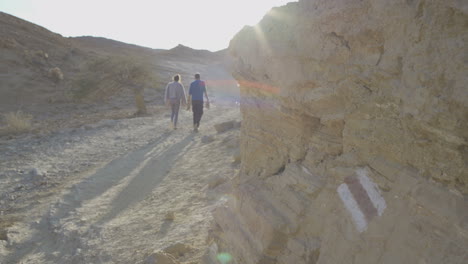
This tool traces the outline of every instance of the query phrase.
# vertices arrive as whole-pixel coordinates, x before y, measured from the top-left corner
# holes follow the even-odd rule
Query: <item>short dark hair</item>
[[[177,82],[180,80],[180,76],[181,75],[177,74],[173,76],[173,80]]]
[[[195,76],[196,79],[200,79],[200,74],[198,73],[196,73]]]

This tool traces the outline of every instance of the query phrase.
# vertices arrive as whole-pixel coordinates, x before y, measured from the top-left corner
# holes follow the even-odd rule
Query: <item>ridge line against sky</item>
[[[131,1],[117,0],[90,0],[74,1],[52,0],[1,0],[0,5],[0,11],[7,13],[41,26],[66,37],[87,36],[102,37],[132,44],[158,49],[170,49],[180,44],[196,49],[204,49],[212,51],[216,51],[227,48],[232,37],[246,25],[256,25],[272,7],[284,5],[289,2],[298,2],[294,0],[194,0],[135,0]]]

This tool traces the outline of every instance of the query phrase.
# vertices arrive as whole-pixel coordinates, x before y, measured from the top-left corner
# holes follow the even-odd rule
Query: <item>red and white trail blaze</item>
[[[355,175],[345,178],[345,182],[338,187],[337,191],[346,208],[351,215],[359,233],[365,231],[369,222],[376,216],[381,216],[386,208],[386,203],[379,191],[377,185],[370,180],[365,169],[358,169]]]

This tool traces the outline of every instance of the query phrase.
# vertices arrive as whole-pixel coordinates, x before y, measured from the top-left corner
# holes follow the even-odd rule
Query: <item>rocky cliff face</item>
[[[303,0],[270,11],[257,26],[244,28],[231,42],[230,51],[235,58],[234,75],[241,85],[243,122],[242,127],[242,171],[235,180],[233,195],[226,199],[225,206],[215,211],[219,232],[215,236],[218,249],[232,255],[238,263],[468,263],[468,94],[467,83],[468,50],[466,44],[468,36],[468,6],[466,1],[382,0]]]

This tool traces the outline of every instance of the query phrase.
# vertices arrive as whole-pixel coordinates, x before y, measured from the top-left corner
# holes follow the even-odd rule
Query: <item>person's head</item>
[[[179,74],[177,74],[173,76],[173,80],[176,82],[179,82],[181,78]]]
[[[195,79],[199,80],[200,78],[200,74],[198,73],[195,74]]]

